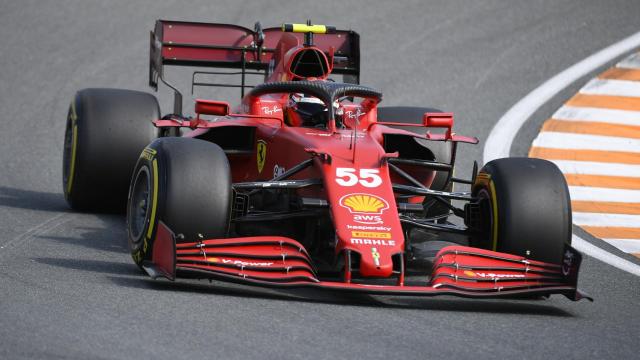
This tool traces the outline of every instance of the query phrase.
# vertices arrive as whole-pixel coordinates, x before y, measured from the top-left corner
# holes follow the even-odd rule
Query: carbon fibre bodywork
[[[265,82],[252,88],[235,109],[223,101],[196,100],[196,117],[183,117],[177,104],[172,115],[153,122],[165,135],[180,127],[188,131],[183,137],[215,142],[225,153],[230,164],[234,202],[227,238],[185,238],[160,219],[151,219],[151,257],[140,263],[150,276],[172,279],[181,274],[273,287],[312,287],[377,294],[480,297],[514,297],[562,294],[575,301],[585,297],[576,287],[581,255],[566,243],[563,254],[546,263],[526,256],[499,252],[491,228],[498,220],[485,215],[484,203],[470,191],[449,191],[451,183],[476,184],[477,167],[469,181],[452,177],[457,143],[478,143],[478,139],[454,134],[452,113],[426,113],[419,123],[377,121],[377,107],[383,96],[379,91],[353,83],[338,83],[328,79],[332,72],[359,77],[358,34],[344,30],[318,37],[314,45],[309,31],[301,44],[301,36],[259,27],[254,31],[231,25],[186,23],[159,21],[152,35],[150,85],[157,87],[158,79],[163,80],[163,65],[188,65],[241,68],[243,96],[247,69],[264,71]],[[443,233],[453,245],[442,247],[429,264],[408,275],[412,246],[416,241],[414,229],[426,231],[438,240]],[[299,94],[324,104],[324,110],[317,114],[302,113],[292,99]],[[444,143],[453,148],[449,161],[438,159],[432,149]],[[431,189],[436,172],[447,173],[447,189]],[[444,206],[445,211],[427,217],[429,199]],[[464,209],[451,205],[451,199],[466,202]],[[449,215],[461,218],[464,225],[448,221]],[[419,132],[410,131],[406,126],[427,130]],[[487,235],[494,238],[492,246]]]

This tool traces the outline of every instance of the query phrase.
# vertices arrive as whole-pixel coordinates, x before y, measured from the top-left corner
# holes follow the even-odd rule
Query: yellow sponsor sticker
[[[380,239],[391,239],[391,233],[387,232],[376,232],[356,231],[352,231],[352,237],[359,238]]]
[[[388,203],[383,199],[375,195],[361,193],[363,194],[349,194],[342,197],[339,202],[341,206],[347,208],[351,213],[362,214],[382,214],[384,210],[388,209],[389,207]]]

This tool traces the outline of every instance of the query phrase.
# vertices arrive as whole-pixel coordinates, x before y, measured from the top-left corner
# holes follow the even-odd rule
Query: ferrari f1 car
[[[554,164],[539,159],[509,158],[488,162],[479,172],[475,165],[469,180],[452,176],[458,143],[477,143],[478,139],[453,133],[454,114],[426,108],[380,107],[382,92],[360,85],[359,36],[356,32],[309,24],[285,24],[280,28],[262,28],[258,22],[254,30],[232,25],[157,20],[150,42],[149,86],[157,90],[159,81],[175,91],[174,111],[162,117],[156,97],[143,92],[112,89],[87,89],[77,92],[68,112],[63,161],[64,196],[74,210],[125,210],[132,259],[151,276],[173,280],[178,276],[215,279],[269,287],[309,287],[376,294],[432,296],[444,294],[468,297],[523,297],[562,294],[575,301],[585,297],[576,287],[581,255],[571,247],[571,211],[567,184]],[[235,108],[225,101],[195,100],[195,116],[184,116],[182,94],[164,76],[165,65],[223,68],[227,71],[194,71],[192,87],[222,86],[240,88],[242,102]],[[239,83],[213,82],[224,76],[234,76]],[[253,87],[247,79],[262,75],[265,81]],[[453,191],[454,183],[469,187],[469,191]]]

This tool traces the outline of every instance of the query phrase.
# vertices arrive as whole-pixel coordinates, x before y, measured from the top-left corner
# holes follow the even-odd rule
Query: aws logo
[[[374,224],[381,224],[383,223],[382,218],[380,215],[364,215],[354,214],[353,217],[354,222],[365,224],[373,225]]]

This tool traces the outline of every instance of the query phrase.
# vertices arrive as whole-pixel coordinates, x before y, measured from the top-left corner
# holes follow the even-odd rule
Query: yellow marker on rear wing
[[[295,24],[287,23],[283,23],[282,26],[282,32],[306,33],[323,34],[328,34],[335,33],[336,29],[334,26],[318,25]]]

